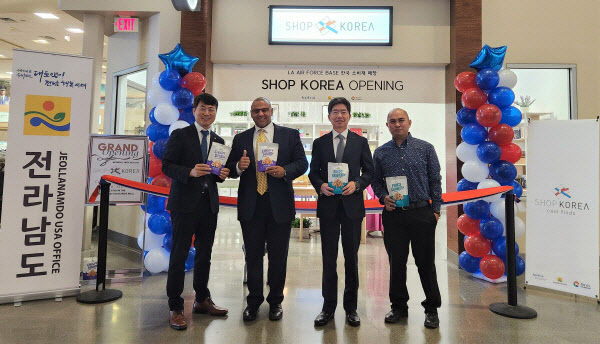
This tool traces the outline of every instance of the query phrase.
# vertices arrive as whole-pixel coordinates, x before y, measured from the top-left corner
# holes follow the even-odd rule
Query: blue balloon
[[[176,70],[182,77],[186,74],[192,72],[193,65],[200,59],[188,54],[182,49],[180,44],[178,43],[173,50],[168,53],[158,55],[161,60],[164,64],[167,70],[171,69]]]
[[[158,124],[153,123],[148,126],[148,127],[146,131],[146,135],[148,136],[150,141],[155,142],[161,139],[165,139],[169,137],[169,126]]]
[[[516,255],[516,276],[518,276],[522,275],[525,271],[525,263],[521,256]]]
[[[149,114],[149,118],[152,124],[161,124],[156,120],[155,116],[154,111],[155,113],[155,108],[156,107],[152,108]]]
[[[459,264],[462,269],[470,273],[475,273],[479,269],[479,265],[481,260],[481,257],[474,257],[470,255],[465,251],[463,251],[459,256]]]
[[[159,159],[162,160],[163,158],[166,147],[168,140],[166,139],[163,139],[156,141],[153,146],[152,149],[153,154]]]
[[[464,191],[473,190],[477,189],[478,183],[471,182],[463,178],[457,184],[457,188],[456,186],[457,191]]]
[[[489,203],[483,200],[478,201],[465,203],[463,206],[464,213],[468,216],[473,219],[480,220],[485,218],[488,216],[490,209]]]
[[[503,160],[499,160],[492,163],[489,168],[489,173],[492,178],[501,184],[504,183],[508,183],[515,179],[517,175],[517,171],[514,165],[507,161]]]
[[[477,157],[483,162],[488,164],[500,159],[502,152],[501,148],[495,143],[490,141],[486,141],[477,146],[476,152]]]
[[[495,254],[503,260],[506,260],[506,238],[507,237],[503,236],[493,241],[492,242],[492,250],[494,254]],[[519,247],[517,243],[515,241],[515,254],[518,255],[519,251]]]
[[[188,109],[183,109],[183,110],[180,114],[179,120],[185,121],[191,125],[193,125],[195,121],[195,118],[193,112],[193,108],[186,108]]]
[[[477,73],[476,78],[476,83],[480,89],[484,90],[490,90],[496,88],[499,82],[499,78],[498,73],[494,70],[490,68],[484,68]]]
[[[472,145],[476,145],[480,144],[486,140],[488,135],[487,131],[484,127],[477,123],[472,123],[464,126],[461,131],[461,138],[467,143]]]
[[[514,93],[510,88],[504,87],[497,87],[490,91],[488,98],[488,103],[495,105],[500,109],[508,107],[514,102],[515,97]]]
[[[510,107],[503,108],[501,109],[502,115],[502,117],[500,123],[506,124],[512,127],[517,126],[522,120],[522,114],[520,110],[513,106],[508,106]]]
[[[521,197],[523,193],[523,189],[522,186],[516,181],[514,179],[510,185],[513,186],[514,190],[514,193],[517,198],[521,198]]]
[[[189,90],[184,88],[180,88],[172,93],[171,98],[172,103],[176,108],[180,109],[184,109],[191,108],[193,105],[194,97],[193,93]]]
[[[154,214],[159,213],[165,211],[165,202],[166,198],[154,195],[149,194],[147,198],[148,212],[150,214]]]
[[[171,252],[173,242],[172,241],[172,234],[170,235],[165,235],[163,239],[163,247],[169,252]]]
[[[164,70],[159,76],[159,83],[163,89],[170,91],[174,91],[181,87],[180,85],[181,77],[179,73],[175,70],[171,69]]]
[[[147,184],[152,184],[152,180],[155,178],[151,177],[148,177]]]
[[[145,258],[149,251],[144,251],[143,254],[144,259]]]
[[[493,240],[497,239],[501,237],[503,233],[503,226],[500,220],[497,219],[492,216],[490,216],[481,220],[480,225],[480,232],[485,238],[489,240]]]
[[[491,68],[496,71],[501,69],[506,52],[508,46],[497,47],[493,48],[486,44],[482,48],[478,54],[469,66],[479,71],[480,70],[486,68]]]
[[[456,119],[459,125],[464,126],[468,124],[477,123],[476,118],[476,110],[463,107],[457,113]]]
[[[172,231],[172,226],[169,212],[164,211],[151,215],[148,221],[148,228],[155,234],[161,235],[168,233]]]
[[[189,251],[188,256],[185,262],[185,269],[188,270],[192,269],[194,266],[194,260],[196,255],[196,251],[194,247],[191,247]]]

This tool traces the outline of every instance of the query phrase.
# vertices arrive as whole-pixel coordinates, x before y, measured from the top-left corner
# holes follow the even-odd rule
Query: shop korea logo
[[[569,188],[564,187],[562,184],[557,187],[554,188],[554,195],[557,197],[564,197],[571,198],[571,195],[566,191],[569,191]]]
[[[335,29],[337,28],[335,20],[330,20],[329,17],[325,17],[317,23],[318,27],[319,30],[322,35],[324,35],[330,32],[337,34],[339,32]]]

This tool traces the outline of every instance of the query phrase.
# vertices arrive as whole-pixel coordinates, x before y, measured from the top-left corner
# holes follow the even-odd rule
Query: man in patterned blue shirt
[[[385,316],[385,322],[394,323],[408,316],[408,305],[409,296],[406,284],[407,261],[410,243],[426,298],[422,303],[426,315],[424,325],[428,328],[437,328],[439,324],[437,310],[441,304],[441,298],[438,286],[435,265],[435,230],[440,213],[441,200],[441,179],[439,162],[433,145],[425,141],[412,137],[409,131],[412,122],[405,110],[397,108],[389,112],[386,124],[392,136],[391,140],[375,150],[373,158],[375,171],[372,187],[381,204],[386,205],[381,215],[385,232],[384,241],[390,264],[390,289],[389,294],[392,310]],[[396,207],[395,202],[389,195],[385,178],[406,176],[409,201],[408,206]]]

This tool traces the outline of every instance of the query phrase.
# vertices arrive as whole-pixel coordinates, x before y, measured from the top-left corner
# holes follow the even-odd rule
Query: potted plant
[[[306,117],[307,115],[305,111],[289,111],[288,114],[290,121],[303,121]]]
[[[247,121],[247,119],[249,112],[244,110],[237,110],[230,112],[230,116],[232,116],[232,120],[237,121]]]
[[[353,112],[352,115],[353,119],[362,122],[367,122],[370,120],[371,116],[371,114],[367,112]]]
[[[529,112],[529,108],[535,101],[535,99],[531,99],[531,97],[527,95],[525,96],[520,96],[520,100],[515,101],[514,104],[515,104],[520,107],[521,111],[521,112],[525,114]]]

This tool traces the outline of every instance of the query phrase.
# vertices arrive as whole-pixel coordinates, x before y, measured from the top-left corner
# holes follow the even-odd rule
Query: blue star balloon
[[[181,47],[178,43],[173,50],[166,54],[160,54],[158,55],[161,60],[164,64],[167,70],[171,69],[176,70],[182,77],[186,74],[192,72],[193,65],[200,59],[187,54]]]
[[[474,60],[471,62],[470,67],[475,69],[479,71],[480,70],[486,68],[490,68],[496,71],[500,70],[502,67],[507,48],[507,46],[492,48],[486,44],[480,51]]]

